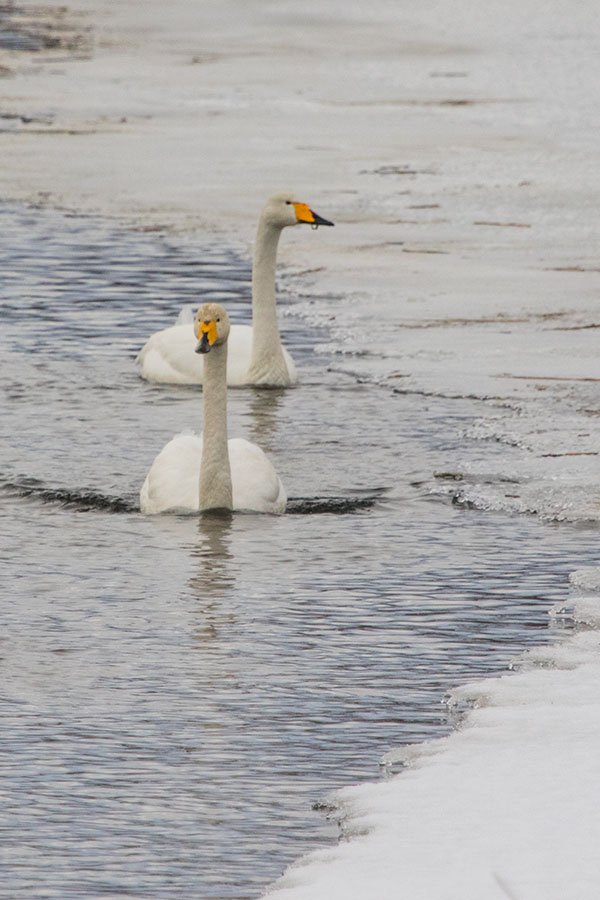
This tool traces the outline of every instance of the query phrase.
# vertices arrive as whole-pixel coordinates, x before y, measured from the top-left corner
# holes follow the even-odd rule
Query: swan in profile
[[[179,434],[168,443],[154,460],[140,492],[141,511],[148,514],[165,513],[187,513],[213,509],[242,510],[269,513],[284,513],[287,499],[285,489],[273,466],[258,446],[240,438],[227,440],[227,345],[230,332],[229,319],[224,309],[216,303],[206,303],[198,310],[192,331],[198,340],[197,353],[206,354],[203,393],[204,409],[204,429],[202,437],[192,434]]]
[[[291,194],[280,193],[272,196],[263,208],[258,223],[252,270],[252,325],[231,325],[226,383],[231,386],[254,385],[269,387],[289,386],[297,381],[296,367],[290,355],[281,344],[276,315],[275,274],[278,241],[283,228],[303,223],[314,226],[334,224],[315,213]],[[143,378],[154,382],[184,384],[203,384],[203,358],[194,353],[195,339],[191,324],[176,324],[151,336],[136,358]]]

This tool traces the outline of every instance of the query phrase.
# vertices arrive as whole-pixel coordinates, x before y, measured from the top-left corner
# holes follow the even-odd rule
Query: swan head
[[[290,193],[284,192],[272,195],[263,209],[262,218],[270,224],[280,228],[300,224],[309,224],[315,229],[320,225],[333,226],[334,223],[322,217],[313,211],[307,204],[300,202],[296,196]]]
[[[194,321],[194,333],[199,342],[195,348],[197,353],[208,353],[212,347],[224,344],[227,340],[230,330],[229,318],[223,307],[215,303],[206,303],[199,308]]]

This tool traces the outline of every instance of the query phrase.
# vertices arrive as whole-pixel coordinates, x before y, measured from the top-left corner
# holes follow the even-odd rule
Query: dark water
[[[292,497],[377,498],[368,508],[313,515],[145,518],[136,511],[137,493],[155,454],[176,431],[200,424],[201,395],[197,389],[148,386],[137,377],[133,357],[150,332],[171,323],[182,304],[218,298],[238,321],[249,317],[249,263],[213,242],[183,243],[161,235],[126,232],[102,221],[0,206],[2,333],[2,466],[1,470],[2,628],[0,635],[2,715],[1,898],[255,898],[297,855],[335,838],[335,828],[311,808],[335,787],[379,777],[379,758],[389,748],[447,733],[443,692],[469,678],[498,672],[526,647],[547,640],[547,606],[566,597],[568,571],[591,560],[597,533],[458,508],[430,497],[422,487],[460,443],[461,428],[484,410],[479,403],[397,395],[325,370],[326,361],[312,353],[314,335],[292,315],[282,318],[286,339],[299,365],[303,383],[294,391],[230,391],[231,434],[249,435],[269,452]],[[293,314],[295,284],[283,278],[279,297]]]

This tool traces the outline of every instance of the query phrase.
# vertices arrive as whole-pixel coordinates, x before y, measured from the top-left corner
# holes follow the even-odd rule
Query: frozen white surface
[[[588,569],[574,575],[574,584],[590,593],[575,596],[568,614],[585,627],[553,647],[527,653],[517,673],[467,685],[452,692],[453,703],[471,705],[457,732],[447,738],[389,753],[389,761],[404,761],[406,769],[393,779],[343,790],[333,797],[346,839],[334,848],[314,853],[293,866],[268,895],[269,900],[336,900],[351,897],[367,900],[403,896],[433,900],[455,898],[470,900],[590,900],[597,897],[600,884],[600,822],[598,786],[600,782],[600,634],[600,569]]]
[[[480,419],[462,437],[481,449],[478,462],[466,465],[458,452],[451,481],[432,478],[431,489],[478,506],[580,523],[600,519],[600,414],[598,210],[600,206],[597,114],[600,91],[600,22],[596,0],[567,4],[546,0],[458,0],[454,3],[328,0],[223,0],[219,2],[78,0],[69,16],[72,27],[85,32],[93,51],[0,52],[4,93],[0,130],[0,197],[116,216],[142,228],[169,227],[191,242],[208,229],[249,251],[259,208],[272,191],[289,187],[337,226],[333,229],[295,229],[280,245],[291,315],[310,320],[326,304],[332,325],[317,349],[334,368],[392,390],[485,398]],[[343,791],[338,799],[347,840],[294,866],[270,896],[283,900],[357,898],[584,900],[600,897],[600,723],[599,580],[593,570],[576,576],[575,614],[587,628],[526,659],[518,672],[455,692],[456,700],[476,700],[457,734],[409,753],[408,770],[392,780]],[[376,330],[354,311],[369,305]]]

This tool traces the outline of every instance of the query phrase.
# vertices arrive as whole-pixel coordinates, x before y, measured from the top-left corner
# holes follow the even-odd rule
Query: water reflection
[[[219,601],[233,589],[235,584],[234,558],[230,548],[233,517],[232,513],[224,510],[212,510],[201,514],[198,520],[198,543],[191,553],[195,571],[188,581],[188,589],[197,601],[198,615],[198,623],[194,628],[194,635],[197,640],[204,642],[217,638],[217,624],[222,615]]]
[[[285,390],[280,388],[268,389],[269,390],[252,388],[247,391],[246,397],[251,423],[249,431],[249,440],[259,445],[266,453],[273,452],[275,439],[278,433],[280,425],[279,420],[279,415],[284,400]]]

